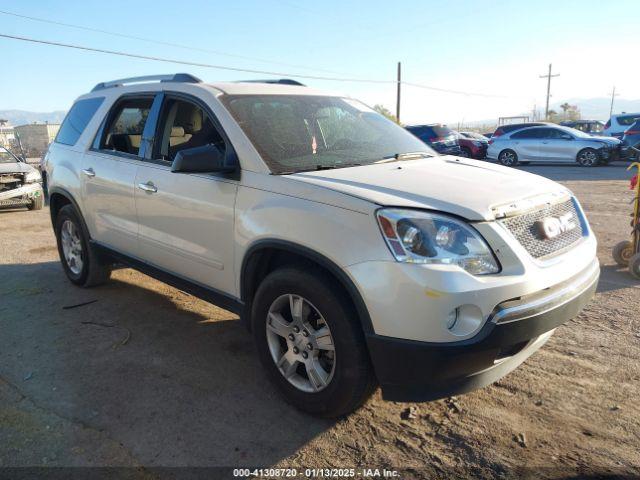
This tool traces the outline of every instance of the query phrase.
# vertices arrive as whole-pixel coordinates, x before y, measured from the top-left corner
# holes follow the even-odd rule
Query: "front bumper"
[[[42,185],[38,182],[26,184],[14,189],[0,192],[0,207],[9,207],[26,205],[30,204],[33,200],[35,198],[43,195]]]
[[[596,261],[579,274],[560,284],[532,295],[528,295],[499,304],[479,333],[473,337],[462,341],[446,343],[433,343],[399,339],[373,334],[366,335],[372,361],[385,399],[393,401],[426,401],[466,392],[482,387],[494,382],[514,369],[545,343],[558,326],[577,315],[595,293],[599,275],[599,267]]]

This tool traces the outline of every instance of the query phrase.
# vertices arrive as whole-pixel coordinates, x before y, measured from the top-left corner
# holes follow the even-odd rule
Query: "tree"
[[[0,117],[0,127],[3,126],[5,126],[8,122],[9,121],[5,119],[1,119]]]
[[[557,122],[557,118],[558,114],[555,110],[551,109],[548,112],[548,116],[547,121],[553,122]]]
[[[560,107],[563,111],[563,112],[566,117],[567,112],[571,107],[571,105],[566,102],[562,104],[561,103]]]
[[[394,122],[399,124],[399,122],[396,116],[391,113],[387,108],[380,104],[376,104],[373,108],[374,110],[384,116],[388,119]]]

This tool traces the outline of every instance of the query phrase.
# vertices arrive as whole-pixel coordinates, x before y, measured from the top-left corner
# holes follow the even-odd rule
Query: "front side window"
[[[404,129],[357,101],[336,97],[301,95],[234,95],[222,97],[224,104],[267,164],[271,171],[278,174],[326,168],[336,168],[373,163],[399,154],[423,152],[427,155],[437,155],[432,150]]]
[[[100,145],[100,149],[120,152],[138,156],[143,133],[147,118],[153,102],[153,97],[144,97],[146,98],[127,99],[120,102],[116,105],[113,115],[110,115],[110,122],[105,129]]]
[[[104,100],[104,97],[97,97],[77,101],[72,107],[65,118],[61,126],[55,139],[55,143],[74,146],[90,121]]]
[[[213,123],[208,113],[197,105],[191,102],[179,99],[168,98],[163,106],[159,124],[158,142],[154,154],[155,159],[172,162],[178,152],[189,149],[209,145],[214,145],[223,153],[225,149],[225,142]]]

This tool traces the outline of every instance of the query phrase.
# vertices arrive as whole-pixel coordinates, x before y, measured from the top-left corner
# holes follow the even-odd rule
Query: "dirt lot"
[[[39,212],[13,211],[0,214],[0,466],[145,466],[119,472],[130,477],[164,476],[151,466],[194,466],[401,467],[403,479],[450,476],[477,477],[579,478],[604,475],[640,476],[640,282],[614,266],[609,253],[612,246],[627,235],[630,193],[627,189],[627,173],[621,166],[591,169],[568,166],[527,168],[565,183],[578,195],[597,234],[602,273],[597,297],[579,317],[559,328],[548,344],[518,369],[490,388],[455,398],[425,404],[405,404],[382,402],[379,392],[357,413],[337,422],[318,420],[299,413],[283,402],[262,374],[250,338],[231,314],[131,270],[118,270],[109,286],[80,290],[67,282],[59,264],[47,209]],[[71,309],[64,308],[89,301],[94,303]]]

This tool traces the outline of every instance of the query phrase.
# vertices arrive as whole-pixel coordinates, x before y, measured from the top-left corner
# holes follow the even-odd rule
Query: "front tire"
[[[61,208],[56,217],[55,224],[55,231],[59,255],[66,275],[73,284],[84,287],[90,287],[105,283],[110,278],[111,267],[95,250],[89,242],[89,237],[78,213],[72,205],[66,205]]]
[[[585,148],[579,152],[576,159],[579,165],[585,167],[593,167],[597,165],[599,161],[599,156],[597,151],[591,148]]]
[[[510,149],[505,149],[499,153],[498,158],[499,163],[505,166],[513,167],[518,164],[518,156],[516,152]]]
[[[630,264],[630,260],[634,255],[632,243],[629,241],[622,241],[615,245],[612,251],[612,256],[614,260],[618,265],[622,267],[626,267]]]
[[[254,299],[252,309],[252,330],[261,362],[272,380],[289,403],[310,414],[329,418],[342,416],[355,410],[372,394],[376,384],[363,333],[356,317],[356,313],[344,292],[335,287],[335,279],[319,271],[314,273],[295,267],[287,267],[270,273],[259,286]]]

